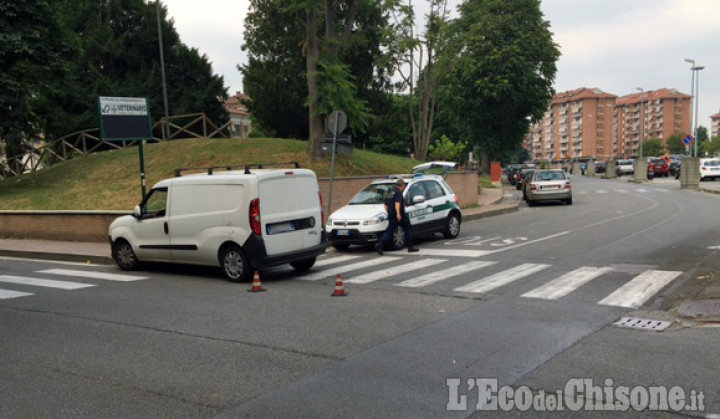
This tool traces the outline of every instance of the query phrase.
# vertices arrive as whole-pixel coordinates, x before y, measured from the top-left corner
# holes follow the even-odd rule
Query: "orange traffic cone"
[[[256,271],[254,273],[252,287],[247,291],[250,292],[259,292],[266,291],[266,290],[263,286],[262,288],[261,282],[259,277],[259,273],[260,272]]]
[[[348,294],[344,289],[342,279],[342,275],[337,273],[334,293],[330,295],[333,296],[347,296]]]

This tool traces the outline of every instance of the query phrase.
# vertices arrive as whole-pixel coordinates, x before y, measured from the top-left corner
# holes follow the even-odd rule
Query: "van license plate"
[[[348,230],[337,230],[336,235],[339,236],[348,236],[350,235],[350,231]]]

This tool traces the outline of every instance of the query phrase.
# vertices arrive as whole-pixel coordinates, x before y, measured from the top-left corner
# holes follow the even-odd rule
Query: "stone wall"
[[[111,222],[117,217],[130,213],[130,211],[0,211],[0,238],[23,238],[57,240],[102,242],[107,240],[108,228]],[[477,205],[478,193],[478,175],[474,172],[448,174],[447,181],[458,198],[461,207],[467,207]],[[347,203],[354,195],[377,177],[357,177],[353,178],[338,178],[333,181],[332,212]],[[327,210],[330,183],[328,179],[318,179],[319,187],[323,200],[323,209]]]

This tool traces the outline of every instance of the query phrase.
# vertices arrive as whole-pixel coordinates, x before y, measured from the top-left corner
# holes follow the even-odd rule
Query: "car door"
[[[168,201],[169,193],[168,188],[158,188],[150,191],[140,206],[141,210],[141,216],[135,225],[132,229],[135,240],[136,254],[140,260],[171,261],[172,257],[170,245],[170,237],[168,233]]]
[[[424,182],[426,191],[427,191],[426,202],[429,206],[427,216],[432,229],[436,231],[442,231],[445,229],[446,221],[454,200],[453,196],[447,192],[439,182],[435,180],[428,180]]]
[[[424,182],[420,181],[411,184],[407,189],[405,196],[406,213],[413,228],[413,230],[419,232],[428,229],[428,223],[430,220],[428,216],[428,211],[429,205],[427,202],[427,192],[424,185]],[[413,203],[419,196],[423,197],[423,202]]]

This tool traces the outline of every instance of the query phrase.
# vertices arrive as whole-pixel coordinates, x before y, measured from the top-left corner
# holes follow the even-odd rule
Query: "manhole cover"
[[[669,321],[663,321],[644,318],[636,317],[623,317],[613,325],[620,327],[645,330],[662,331],[669,327],[673,323]]]

